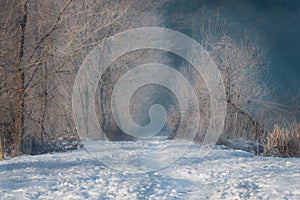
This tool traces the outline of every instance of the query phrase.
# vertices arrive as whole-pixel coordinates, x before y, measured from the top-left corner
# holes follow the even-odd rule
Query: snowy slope
[[[206,158],[199,158],[199,147],[193,145],[190,152],[183,156],[170,166],[159,171],[141,174],[129,174],[111,169],[102,165],[96,160],[84,149],[63,153],[58,153],[35,156],[24,156],[0,162],[0,199],[197,199],[300,199],[300,159],[288,158],[290,159],[258,157],[246,152],[232,150],[217,146]],[[149,150],[158,143],[158,141],[143,141],[138,144]],[[124,142],[119,144],[128,150],[136,150],[136,142]],[[112,152],[102,152],[108,159],[112,156]]]

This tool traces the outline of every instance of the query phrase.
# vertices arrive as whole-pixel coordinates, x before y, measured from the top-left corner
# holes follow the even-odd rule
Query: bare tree
[[[186,15],[182,16],[177,15],[176,20],[171,19],[169,22],[171,26],[175,26],[179,30],[183,29],[186,30],[186,24],[191,24],[191,19],[193,25],[189,27],[193,37],[206,49],[218,67],[222,75],[224,85],[226,94],[227,110],[223,137],[243,137],[256,140],[259,139],[264,132],[262,125],[255,116],[257,113],[255,100],[263,100],[269,93],[266,83],[265,77],[267,70],[267,64],[266,50],[260,45],[257,38],[251,39],[247,35],[237,38],[233,38],[228,32],[228,25],[225,19],[221,17],[218,13],[213,17],[209,17],[209,9],[204,5],[197,5],[199,10],[198,15],[188,18]],[[209,124],[210,114],[209,94],[204,81],[196,72],[192,67],[184,63],[179,70],[190,79],[196,92],[199,91],[197,95],[198,99],[201,99],[200,104],[200,108],[202,121],[199,124],[199,129],[198,140],[202,138]]]
[[[256,104],[251,99],[263,99],[268,93],[265,83],[262,78],[267,66],[265,50],[259,46],[255,40],[251,41],[246,38],[239,42],[234,40],[228,36],[224,36],[217,42],[210,45],[211,50],[211,54],[219,67],[223,75],[223,79],[226,92],[226,99],[228,106],[227,119],[225,129],[226,132],[237,136],[242,136],[253,139],[258,139],[264,131],[263,128],[251,114]]]
[[[155,9],[155,4],[147,1],[103,1],[89,0],[81,1],[77,0],[51,1],[25,0],[19,1],[15,0],[11,1],[5,0],[0,2],[1,14],[0,43],[1,41],[0,73],[5,75],[0,77],[1,119],[5,123],[5,127],[13,126],[15,130],[9,128],[10,131],[4,131],[5,145],[13,157],[24,153],[31,153],[37,142],[40,146],[55,145],[57,138],[76,137],[76,132],[72,117],[71,102],[71,97],[73,82],[78,69],[86,55],[94,48],[101,39],[130,28],[138,27],[142,25],[159,25],[156,15],[152,13]],[[109,72],[107,85],[111,85],[110,78],[111,74]],[[102,103],[107,100],[105,94],[102,95]],[[8,130],[8,128],[0,128],[4,130]]]

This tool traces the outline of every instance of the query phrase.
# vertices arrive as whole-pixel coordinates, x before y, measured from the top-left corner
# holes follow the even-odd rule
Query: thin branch
[[[69,59],[67,59],[55,70],[54,71],[45,73],[37,79],[34,83],[29,86],[29,85],[25,88],[24,93],[25,94],[26,94],[37,85],[41,82],[40,81],[47,77],[48,77],[55,74],[60,71],[71,58],[71,57],[71,56],[67,58]]]
[[[69,0],[63,7],[59,13],[58,17],[57,18],[50,31],[43,36],[37,44],[33,51],[32,55],[30,56],[28,60],[30,61],[36,53],[38,49],[42,46],[43,42],[55,31],[61,20],[61,17],[64,12],[66,9],[70,4],[73,0]]]

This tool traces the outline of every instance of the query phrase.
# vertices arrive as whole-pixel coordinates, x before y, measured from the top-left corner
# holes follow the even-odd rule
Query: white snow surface
[[[176,162],[161,170],[141,174],[117,171],[103,165],[92,157],[84,148],[78,150],[61,153],[56,153],[33,156],[22,156],[0,162],[0,199],[11,200],[19,199],[23,200],[30,199],[128,199],[132,200],[137,199],[192,199],[196,200],[211,199],[300,199],[300,158],[283,158],[261,157],[246,152],[229,149],[218,145],[205,157],[199,157],[200,146],[192,145],[189,152],[180,157]],[[151,141],[144,140],[138,142],[151,152],[151,147],[171,142],[167,140]],[[119,145],[128,150],[129,157],[137,151],[136,142],[120,142]],[[109,160],[114,152],[102,152]]]

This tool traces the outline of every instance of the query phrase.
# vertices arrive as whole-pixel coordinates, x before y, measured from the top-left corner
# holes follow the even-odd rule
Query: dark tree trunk
[[[27,0],[22,0],[21,7],[21,13],[22,11],[19,27],[19,39],[18,60],[18,64],[17,69],[18,67],[17,76],[17,103],[16,122],[15,120],[16,126],[15,148],[12,156],[16,156],[21,154],[22,148],[22,143],[24,132],[24,119],[25,105],[24,101],[25,95],[25,89],[24,85],[25,75],[24,70],[22,64],[23,57],[24,55],[25,35],[25,31],[27,20]]]

